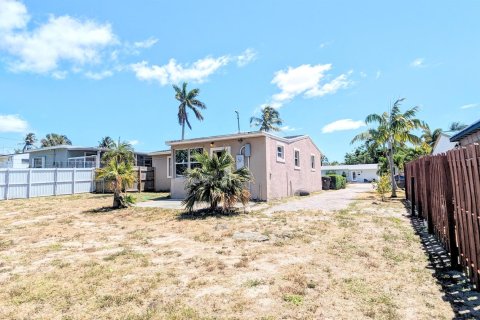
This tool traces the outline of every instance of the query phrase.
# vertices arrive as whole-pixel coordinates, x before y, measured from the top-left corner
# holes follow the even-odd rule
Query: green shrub
[[[381,176],[378,182],[374,183],[374,188],[375,186],[376,191],[381,197],[382,201],[386,201],[385,194],[391,191],[391,181],[390,176],[389,174],[385,174]]]
[[[330,189],[338,190],[346,187],[346,178],[341,175],[335,174],[329,174],[328,177],[330,177],[331,180]]]

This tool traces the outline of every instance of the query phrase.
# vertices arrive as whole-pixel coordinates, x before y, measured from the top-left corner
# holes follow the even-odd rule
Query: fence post
[[[138,189],[139,194],[141,191],[141,167],[138,167],[138,184],[137,182]]]
[[[72,194],[75,194],[76,177],[76,167],[73,168],[72,181]]]
[[[27,181],[27,198],[30,198],[31,196],[31,183],[32,169],[30,168],[28,172]]]
[[[456,233],[456,227],[454,215],[453,192],[453,185],[451,173],[448,160],[445,154],[442,158],[445,180],[445,197],[447,217],[449,244],[449,248],[451,263],[451,268],[457,270],[461,269],[459,262],[459,252],[457,244]]]
[[[55,168],[54,173],[54,177],[53,190],[54,188],[53,192],[55,197],[57,194],[57,184],[58,168]]]
[[[5,200],[8,200],[9,192],[9,170],[7,167],[7,170],[5,172],[5,196],[4,194]]]
[[[427,220],[428,233],[433,235],[434,231],[433,221],[432,202],[431,186],[430,171],[430,167],[431,161],[427,159],[425,162],[425,177],[424,181],[425,185],[426,205],[427,210],[426,214]]]
[[[411,215],[414,216],[415,214],[416,199],[415,196],[415,178],[413,177],[411,177],[410,185],[411,203]]]

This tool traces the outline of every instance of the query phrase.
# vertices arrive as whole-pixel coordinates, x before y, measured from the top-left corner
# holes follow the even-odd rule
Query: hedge
[[[327,176],[331,178],[330,189],[339,190],[337,189],[342,189],[346,187],[346,178],[341,175],[335,174],[330,174]]]

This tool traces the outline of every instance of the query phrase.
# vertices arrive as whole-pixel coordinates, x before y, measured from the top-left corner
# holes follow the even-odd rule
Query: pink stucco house
[[[169,190],[173,199],[181,199],[185,197],[185,179],[183,175],[183,171],[196,165],[191,156],[195,152],[219,153],[225,150],[235,158],[237,167],[245,166],[249,168],[254,178],[253,182],[248,186],[252,199],[261,200],[269,200],[293,195],[301,191],[311,192],[321,190],[321,159],[322,153],[309,136],[305,135],[286,137],[280,137],[264,132],[249,132],[183,140],[167,141],[171,149],[151,153],[152,159],[152,164],[155,168],[155,189],[160,192]]]

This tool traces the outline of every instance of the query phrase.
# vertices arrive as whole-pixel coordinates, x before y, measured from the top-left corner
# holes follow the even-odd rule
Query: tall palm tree
[[[402,113],[400,107],[405,98],[402,98],[395,101],[389,112],[385,112],[381,114],[369,114],[364,121],[368,124],[376,123],[377,127],[361,133],[353,138],[352,143],[357,141],[371,139],[377,144],[387,148],[387,157],[389,166],[390,176],[392,187],[392,192],[391,197],[396,197],[396,187],[394,176],[394,162],[395,148],[405,146],[407,142],[418,146],[421,142],[421,138],[411,133],[412,130],[419,129],[426,129],[427,125],[415,117],[418,111],[418,107],[411,108]]]
[[[432,131],[431,130],[428,126],[423,130],[423,133],[421,137],[428,146],[433,147],[433,146],[440,135],[443,131],[441,128],[438,128]]]
[[[223,211],[229,210],[236,202],[240,201],[243,205],[247,204],[250,197],[249,191],[245,188],[245,184],[252,179],[249,170],[245,167],[235,170],[235,163],[233,157],[227,152],[223,152],[219,157],[214,153],[211,157],[205,152],[194,155],[194,160],[198,162],[202,165],[185,171],[186,179],[185,189],[187,190],[187,195],[185,199],[182,203],[190,213],[193,211],[195,205],[199,202],[205,202],[209,203],[211,211],[215,211],[219,204],[223,204]]]
[[[48,147],[60,145],[72,145],[71,141],[66,135],[62,135],[54,133],[49,133],[51,134],[47,134],[45,138],[41,139],[41,147]]]
[[[460,131],[468,127],[467,125],[460,122],[452,122],[449,127],[449,130],[446,132],[453,132]]]
[[[176,85],[172,85],[175,91],[175,97],[180,103],[178,107],[178,119],[179,123],[182,127],[182,140],[184,140],[185,124],[191,129],[192,129],[190,122],[189,123],[187,108],[193,111],[198,121],[202,121],[203,117],[199,109],[206,109],[206,105],[197,98],[200,92],[198,88],[193,89],[187,92],[187,82],[183,82],[182,89]]]
[[[113,149],[116,145],[115,141],[109,136],[104,136],[99,142],[98,147],[101,148],[109,149]]]
[[[273,131],[281,131],[279,126],[283,124],[283,122],[279,115],[278,111],[272,107],[266,105],[261,111],[261,117],[250,117],[250,126],[260,126],[260,131],[266,131],[264,132]]]
[[[37,139],[35,135],[35,133],[29,133],[25,136],[24,141],[24,146],[22,150],[22,152],[33,149],[35,142],[36,144]]]

